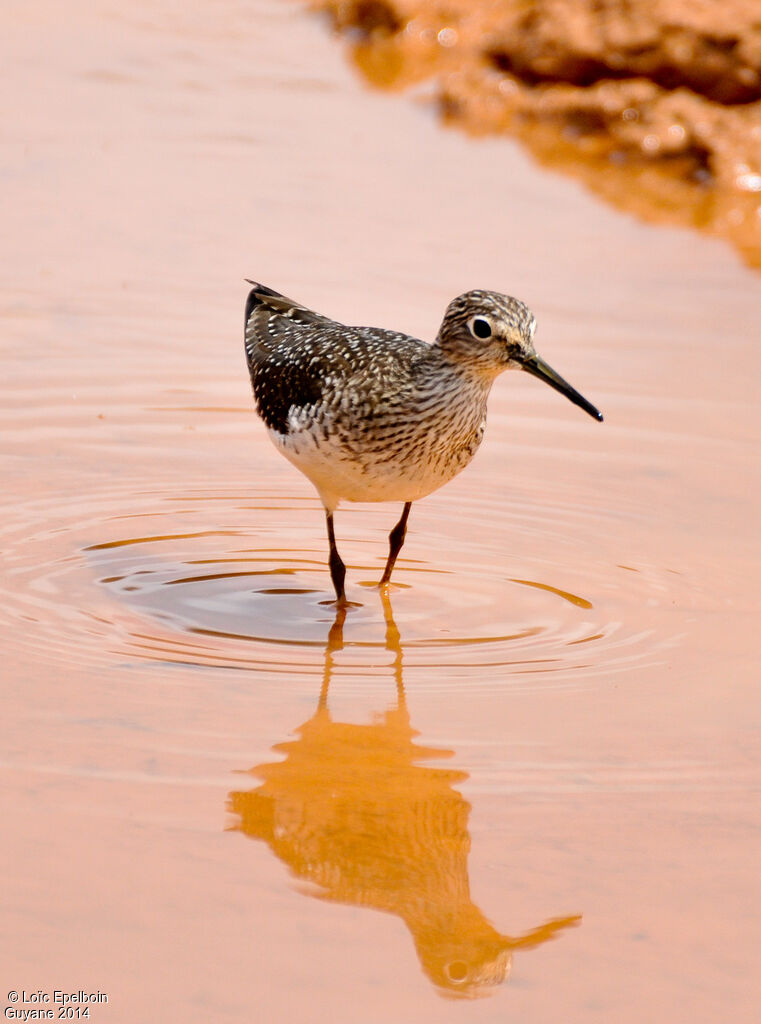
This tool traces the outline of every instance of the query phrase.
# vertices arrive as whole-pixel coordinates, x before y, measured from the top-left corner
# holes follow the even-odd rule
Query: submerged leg
[[[339,604],[343,604],[346,602],[344,585],[345,576],[346,572],[345,565],[338,552],[336,545],[333,521],[333,513],[326,510],[326,519],[328,536],[330,548],[329,557],[329,564],[331,577]]]
[[[406,533],[407,521],[411,507],[411,502],[405,502],[401,518],[389,535],[389,555],[383,575],[380,582],[381,587],[385,585],[389,582],[396,559],[403,545]]]

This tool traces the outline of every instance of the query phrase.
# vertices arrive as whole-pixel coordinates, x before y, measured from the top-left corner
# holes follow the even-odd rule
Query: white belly
[[[470,462],[483,436],[483,423],[465,439],[432,438],[430,443],[418,445],[406,452],[384,453],[349,453],[344,447],[309,430],[294,431],[285,436],[269,432],[274,444],[313,484],[326,508],[331,511],[343,500],[354,502],[412,502],[429,494],[448,482]]]

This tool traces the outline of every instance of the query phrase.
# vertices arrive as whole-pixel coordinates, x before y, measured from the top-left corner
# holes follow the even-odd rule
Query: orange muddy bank
[[[316,0],[316,6],[329,10],[336,26],[353,40],[353,61],[370,82],[385,89],[424,85],[432,92],[447,120],[475,133],[508,133],[519,137],[542,162],[578,177],[609,201],[646,219],[697,227],[731,240],[754,266],[761,264],[761,23],[754,0],[696,3],[685,0],[613,0],[602,5],[591,0],[540,0],[529,5],[518,0],[371,0]]]

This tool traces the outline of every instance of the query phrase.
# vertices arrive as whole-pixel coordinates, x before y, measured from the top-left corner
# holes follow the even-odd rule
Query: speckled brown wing
[[[245,313],[245,349],[257,410],[268,428],[282,434],[288,433],[288,415],[293,406],[302,407],[313,405],[322,399],[324,371],[321,357],[323,345],[316,344],[316,328],[327,326],[331,321],[265,286],[255,284],[248,295]]]
[[[288,435],[291,413],[313,408],[315,415],[327,408],[366,403],[410,384],[412,365],[429,349],[424,343],[392,331],[343,325],[311,310],[266,287],[256,284],[247,298],[245,324],[245,348],[257,410],[268,428],[282,435]]]

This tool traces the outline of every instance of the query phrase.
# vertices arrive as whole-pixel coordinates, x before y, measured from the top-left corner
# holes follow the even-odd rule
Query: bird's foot
[[[332,607],[337,610],[347,610],[353,608],[358,608],[364,606],[359,602],[351,602],[344,597],[340,598],[327,599],[319,602],[320,605],[325,606]]]
[[[387,596],[391,593],[401,590],[409,589],[411,585],[395,581],[385,581],[381,580],[378,584],[373,585],[377,588],[382,597]]]

